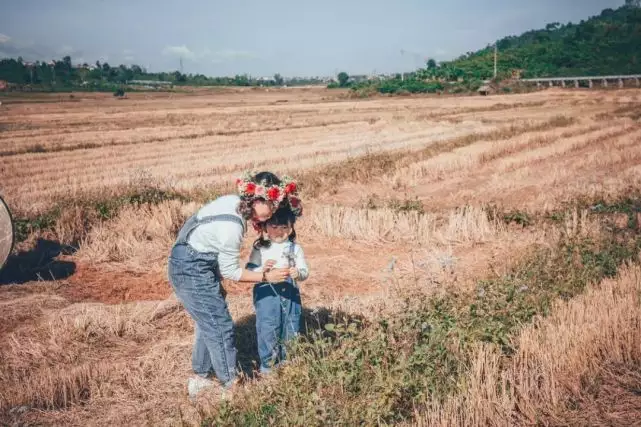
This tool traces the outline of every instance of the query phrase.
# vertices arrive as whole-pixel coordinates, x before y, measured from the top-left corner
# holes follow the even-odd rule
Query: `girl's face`
[[[287,240],[292,230],[291,225],[283,225],[269,224],[269,222],[266,226],[266,230],[270,241],[277,243],[283,242]]]

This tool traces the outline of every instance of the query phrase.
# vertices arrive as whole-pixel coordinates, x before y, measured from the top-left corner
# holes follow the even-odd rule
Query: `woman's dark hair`
[[[266,186],[280,185],[281,181],[279,177],[270,172],[264,171],[258,173],[251,178],[251,181],[257,184],[261,184],[264,182]],[[252,209],[253,207],[253,203],[257,200],[265,200],[264,198],[260,198],[244,199],[242,196],[240,203],[238,207],[238,213],[246,220],[250,220],[253,215]]]
[[[292,230],[288,238],[290,242],[295,243],[296,237],[296,232],[294,228],[294,225],[296,221],[296,217],[288,204],[286,204],[278,208],[270,218],[266,221],[265,225],[291,225]],[[262,230],[260,237],[254,242],[253,246],[256,250],[262,247],[267,248],[271,247],[271,241],[264,238]]]
[[[270,172],[264,171],[265,172],[260,172],[255,175],[251,180],[257,184],[261,184],[264,181],[267,186],[280,185],[282,180],[274,174]]]

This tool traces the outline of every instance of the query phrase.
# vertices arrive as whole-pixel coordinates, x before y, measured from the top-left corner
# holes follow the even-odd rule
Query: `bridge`
[[[619,88],[624,88],[624,81],[634,81],[637,88],[640,85],[641,74],[636,74],[634,75],[623,75],[601,76],[588,76],[566,77],[537,78],[525,79],[521,79],[519,81],[536,83],[538,88],[539,87],[544,84],[548,84],[551,88],[556,83],[565,88],[568,83],[573,84],[577,89],[579,86],[579,82],[583,82],[587,81],[590,88],[594,87],[594,82],[601,82],[601,87],[608,87],[609,82],[616,82]]]

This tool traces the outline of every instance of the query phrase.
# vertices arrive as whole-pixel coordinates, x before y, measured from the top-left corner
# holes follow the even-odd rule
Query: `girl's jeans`
[[[300,330],[301,314],[301,301],[299,289],[289,282],[282,282],[271,286],[266,283],[259,283],[254,286],[253,293],[253,298],[256,314],[256,326],[258,350],[260,361],[260,373],[269,373],[272,367],[276,366],[286,358],[285,343],[298,335]]]
[[[227,387],[232,384],[237,375],[236,364],[237,354],[233,324],[223,292],[218,271],[217,255],[212,253],[199,253],[185,243],[180,242],[173,247],[169,260],[168,270],[170,282],[178,298],[195,322],[195,337],[192,355],[192,367],[197,376],[208,377],[213,371],[218,379]]]

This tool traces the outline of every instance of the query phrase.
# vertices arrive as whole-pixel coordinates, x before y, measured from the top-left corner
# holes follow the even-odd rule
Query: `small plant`
[[[531,217],[528,213],[520,211],[514,211],[503,214],[503,220],[506,224],[515,223],[522,226],[522,227],[526,227],[531,225],[533,221]]]
[[[57,219],[61,216],[61,208],[57,207],[38,216],[31,218],[18,218],[14,220],[14,224],[16,232],[16,241],[21,242],[27,239],[30,234],[37,231],[42,231],[53,228]]]
[[[420,214],[425,213],[424,207],[421,201],[417,199],[411,200],[410,199],[398,200],[394,199],[388,202],[388,206],[389,208],[398,212],[416,212]]]

